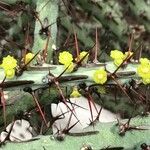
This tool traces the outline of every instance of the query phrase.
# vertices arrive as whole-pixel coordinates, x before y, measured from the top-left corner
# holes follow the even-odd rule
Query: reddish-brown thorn
[[[134,33],[132,31],[131,36],[130,38],[129,36],[129,41],[128,44],[129,42],[128,46],[129,44],[128,52],[130,53],[132,51],[132,47],[134,38]]]
[[[77,35],[74,30],[74,33],[75,45],[77,58],[77,62],[80,61],[79,54],[80,53],[79,50],[77,38]]]
[[[102,107],[101,107],[98,113],[96,118],[92,121],[91,121],[89,125],[92,125],[94,128],[94,126],[99,120],[102,109]]]
[[[38,20],[42,28],[43,28],[43,24],[38,15],[36,14],[38,13],[33,10],[34,17]]]
[[[75,115],[73,111],[74,111],[74,108],[72,109],[68,106],[66,98],[65,98],[61,89],[58,81],[57,82],[55,78],[54,77],[54,82],[62,98],[62,101],[66,106],[73,114],[78,121],[78,119],[76,115]]]
[[[74,113],[71,112],[68,122],[66,127],[63,131],[64,134],[68,134],[71,129],[79,122],[79,120],[71,126],[69,127],[71,121],[72,115]]]
[[[24,43],[25,45],[24,50],[22,54],[23,62],[24,65],[25,63],[25,58],[27,51],[26,46],[28,45],[29,41],[29,24],[28,22],[27,30],[25,34],[25,39]]]
[[[91,101],[97,113],[98,113],[98,110],[92,96],[90,96],[92,95],[88,93],[89,100]]]
[[[114,76],[110,76],[113,80],[116,84],[117,82],[117,84],[119,87],[128,98],[129,99],[131,103],[133,103],[132,99],[130,97],[127,92],[126,92],[122,86],[119,82],[120,81],[116,80]]]
[[[49,32],[48,35],[45,47],[43,51],[43,56],[44,62],[46,62],[48,50],[49,42],[51,36]]]
[[[96,63],[98,62],[97,58],[98,52],[98,33],[97,28],[96,26],[96,30],[95,41],[96,39],[95,49],[94,58],[93,62]]]
[[[44,114],[38,101],[36,97],[34,92],[31,93],[31,94],[37,106],[41,116],[46,126],[47,128],[48,126],[48,125]]]

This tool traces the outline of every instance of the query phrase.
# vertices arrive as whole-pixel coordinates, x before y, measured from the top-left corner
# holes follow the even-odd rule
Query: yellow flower
[[[5,70],[6,79],[7,78],[13,78],[15,75],[15,69],[9,69]]]
[[[139,60],[141,64],[144,64],[142,65],[146,64],[150,64],[150,60],[146,58],[140,58],[140,60]]]
[[[141,64],[137,67],[137,74],[141,77],[144,84],[150,84],[150,61],[146,58],[141,58],[140,60]]]
[[[81,95],[78,91],[77,87],[75,86],[73,89],[72,93],[71,93],[70,97],[74,97],[72,98],[76,97],[80,97]]]
[[[114,59],[124,59],[124,55],[121,51],[117,50],[112,50],[110,56]]]
[[[33,60],[34,54],[32,53],[27,53],[25,57],[25,64],[27,64],[32,58]]]
[[[125,52],[125,53],[124,55],[121,51],[117,50],[113,50],[112,49],[111,54],[110,56],[114,59],[114,63],[117,67],[118,66],[126,59],[127,59],[128,56],[128,58],[133,55],[133,52]]]
[[[143,78],[147,77],[148,74],[149,76],[150,72],[150,65],[148,64],[140,64],[137,68],[137,72],[139,76]]]
[[[73,62],[68,62],[64,64],[66,70],[67,66],[69,68],[65,71],[71,73],[73,70],[75,66]]]
[[[107,80],[107,72],[103,69],[98,69],[100,70],[96,70],[93,76],[93,81],[94,79],[95,83],[100,84],[104,84]]]
[[[4,57],[1,65],[5,70],[12,69],[14,69],[17,65],[17,60],[13,58],[15,57],[13,57],[9,55],[6,57]]]
[[[144,84],[146,84],[144,85],[150,84],[150,77],[148,78],[144,78],[142,79]]]
[[[72,54],[68,53],[70,52],[64,51],[60,53],[59,56],[59,62],[62,64],[67,64],[73,61],[73,57]]]

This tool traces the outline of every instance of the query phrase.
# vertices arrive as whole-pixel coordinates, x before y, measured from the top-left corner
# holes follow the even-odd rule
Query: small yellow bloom
[[[65,71],[71,73],[73,70],[75,66],[73,62],[66,62],[68,63],[64,64],[66,70],[67,66],[69,68]]]
[[[150,77],[148,78],[143,78],[142,80],[145,85],[150,84]]]
[[[5,70],[6,79],[7,78],[13,78],[15,75],[15,69],[7,69],[9,70]]]
[[[67,64],[73,61],[73,57],[72,54],[68,53],[70,52],[64,51],[60,53],[59,56],[59,62],[62,64]]]
[[[32,58],[33,60],[34,54],[32,53],[27,53],[25,57],[25,64],[27,64]]]
[[[78,91],[77,87],[75,86],[73,89],[72,93],[71,93],[70,97],[77,98],[75,97],[80,97],[81,95]]]
[[[14,69],[17,65],[17,60],[13,58],[15,57],[13,57],[9,55],[6,57],[4,57],[1,65],[5,70],[12,69]]]
[[[137,72],[140,77],[144,78],[148,75],[150,74],[150,65],[148,64],[140,64],[137,68]]]
[[[89,55],[88,52],[84,51],[82,51],[79,56],[80,61],[83,57],[85,57],[83,61],[82,60],[82,64],[87,64],[88,59]],[[86,57],[84,56],[87,55]]]
[[[141,77],[144,84],[147,85],[145,84],[150,84],[150,61],[146,58],[141,58],[140,61],[141,64],[137,67],[137,74]]]
[[[103,69],[98,69],[100,70],[96,70],[93,76],[93,79],[95,83],[100,84],[104,84],[107,80],[107,72]]]
[[[145,65],[143,64],[147,65],[145,64],[150,64],[150,60],[146,58],[140,58],[140,60],[139,60],[141,64]]]
[[[124,55],[121,51],[117,50],[112,50],[110,56],[114,59],[124,59]]]

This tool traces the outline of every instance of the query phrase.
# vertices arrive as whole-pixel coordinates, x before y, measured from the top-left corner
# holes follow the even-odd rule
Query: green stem
[[[49,27],[49,30],[51,34],[51,39],[49,40],[47,52],[47,63],[50,63],[52,59],[52,55],[53,51],[52,46],[54,44],[56,45],[57,26],[56,24],[58,15],[58,1],[56,0],[50,0],[48,3],[47,0],[37,0],[36,5],[36,12],[38,12],[38,14],[37,14],[39,18],[42,23],[43,27],[44,25],[44,21],[47,20],[48,22],[48,24],[46,25],[54,24]],[[35,24],[34,39],[34,44],[32,50],[33,53],[35,53],[40,50],[42,51],[45,47],[47,40],[48,37],[42,39],[42,37],[39,33],[42,28],[42,27],[39,21],[37,19]]]

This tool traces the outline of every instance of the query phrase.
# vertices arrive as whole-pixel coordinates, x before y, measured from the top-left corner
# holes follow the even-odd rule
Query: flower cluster
[[[15,75],[15,69],[17,66],[17,60],[12,56],[8,55],[8,56],[3,58],[2,63],[0,66],[1,67],[4,69],[5,74],[6,78],[13,78]],[[35,54],[29,53],[27,53],[25,57],[25,64],[29,63],[30,60],[33,59],[34,55]]]
[[[112,59],[113,57],[114,61],[114,64],[117,66],[119,66],[126,58],[131,56],[132,55],[134,54],[131,52],[125,52],[125,53],[124,55],[121,51],[117,50],[112,50],[110,55]]]
[[[28,64],[31,59],[33,59],[34,55],[33,53],[27,53],[25,57],[25,64]]]
[[[84,58],[84,60],[82,61],[82,65],[84,65],[87,64],[88,59],[89,55],[88,52],[85,51],[82,51],[79,56],[78,61],[79,61]],[[77,61],[77,58],[75,59]],[[86,56],[86,57],[85,56]],[[85,58],[84,57],[85,57]]]
[[[73,57],[72,54],[68,53],[70,52],[64,51],[60,53],[59,56],[59,62],[62,64],[66,64],[67,62],[67,64],[73,61]]]
[[[73,57],[72,54],[68,53],[70,52],[64,51],[60,53],[59,56],[59,62],[64,65],[65,69],[68,68],[66,71],[68,72],[72,72],[72,71],[74,68],[74,63],[71,61],[73,61]]]
[[[59,56],[59,62],[64,65],[65,69],[66,68],[68,69],[65,71],[70,72],[72,72],[75,66],[75,64],[73,62],[73,55],[66,51],[64,51],[60,53]],[[87,52],[83,51],[84,52],[81,52],[79,56],[79,60],[80,60],[86,55],[87,55],[83,61],[83,63],[87,62],[88,58]]]
[[[107,72],[103,69],[98,69],[100,70],[96,70],[93,75],[93,79],[95,83],[100,84],[104,84],[107,80]]]
[[[2,62],[1,66],[4,70],[5,72],[6,78],[13,78],[15,74],[15,69],[17,65],[17,60],[13,57],[9,55],[6,57],[4,57]]]
[[[140,77],[141,77],[144,84],[150,84],[150,60],[149,60],[146,58],[141,58],[140,60],[140,64],[137,68],[137,72]]]

